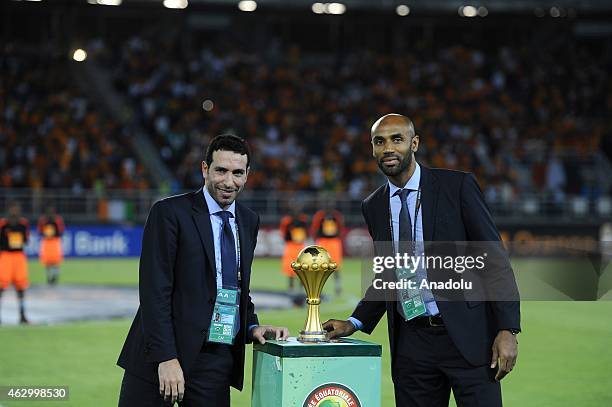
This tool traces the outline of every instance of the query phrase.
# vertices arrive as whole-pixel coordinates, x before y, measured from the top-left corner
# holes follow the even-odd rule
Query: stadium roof
[[[484,1],[456,0],[429,0],[425,1],[379,0],[339,0],[339,2],[345,4],[348,10],[356,9],[365,10],[382,10],[386,9],[393,10],[399,5],[408,5],[412,10],[439,11],[456,11],[459,7],[468,5],[477,6],[485,6],[491,11],[513,12],[532,11],[536,8],[548,9],[555,7],[572,8],[576,10],[591,11],[597,11],[612,10],[612,1],[606,0],[562,0],[558,1],[544,0],[488,0]],[[315,1],[309,0],[257,0],[258,5],[264,6],[290,8],[301,8],[306,7],[310,8]],[[190,3],[199,4],[236,5],[239,0],[189,0]],[[160,0],[148,0],[152,2]]]
[[[387,10],[394,13],[397,6],[406,4],[410,9],[410,14],[417,13],[455,12],[462,6],[486,7],[490,12],[515,13],[532,12],[537,9],[548,11],[553,8],[586,12],[599,12],[612,11],[612,1],[608,0],[334,0],[345,5],[348,12],[355,11],[368,11],[383,12]],[[108,4],[116,3],[124,5],[160,5],[165,2],[189,4],[189,6],[208,6],[237,7],[239,0],[14,0],[9,3],[36,3],[48,6],[57,6],[62,7],[67,5]],[[288,9],[311,9],[316,0],[256,0],[257,9],[265,8]],[[332,3],[329,1],[323,1],[320,3]]]

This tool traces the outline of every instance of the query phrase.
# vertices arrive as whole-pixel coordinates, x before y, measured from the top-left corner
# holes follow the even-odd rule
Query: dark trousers
[[[230,377],[233,365],[233,358],[230,346],[211,343],[206,343],[187,375],[184,371],[185,381],[185,391],[183,401],[178,405],[184,407],[230,407]],[[170,402],[165,402],[159,393],[159,382],[149,382],[126,371],[123,378],[118,407],[155,407],[170,406]]]
[[[399,331],[393,373],[396,407],[448,407],[451,388],[458,407],[502,407],[501,385],[494,380],[496,370],[487,365],[481,366],[471,366],[460,354],[444,327],[420,327],[413,323],[404,321],[398,314]]]

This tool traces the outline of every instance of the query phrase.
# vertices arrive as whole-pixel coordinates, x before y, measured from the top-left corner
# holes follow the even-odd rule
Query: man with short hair
[[[211,406],[226,407],[230,406],[230,385],[241,391],[243,384],[245,345],[254,339],[262,343],[271,338],[285,340],[288,336],[287,328],[260,326],[249,293],[252,264],[259,226],[259,215],[235,200],[246,183],[250,168],[250,151],[244,139],[231,135],[221,135],[213,139],[208,147],[202,167],[204,187],[197,191],[164,199],[155,203],[150,212],[145,226],[139,272],[140,305],[117,364],[125,369],[119,402],[120,406],[158,406],[177,401],[184,406]]]
[[[520,302],[513,300],[496,301],[490,298],[486,301],[449,301],[417,282],[417,289],[404,296],[405,289],[377,301],[373,284],[347,321],[329,320],[322,326],[329,331],[329,337],[347,336],[359,329],[370,334],[385,313],[387,317],[396,405],[403,407],[423,406],[432,407],[448,406],[451,388],[458,406],[482,406],[493,407],[502,405],[500,380],[514,368],[517,355],[516,333],[520,332]],[[373,155],[388,181],[362,202],[362,211],[378,255],[392,256],[391,250],[380,243],[387,242],[399,243],[395,248],[406,247],[418,256],[414,248],[425,242],[492,242],[489,247],[494,248],[499,245],[500,237],[474,176],[465,172],[428,168],[417,163],[414,157],[420,143],[411,119],[398,114],[388,114],[377,120],[371,130]],[[486,272],[494,272],[494,283],[502,282],[502,291],[511,293],[507,298],[518,299],[516,282],[505,253],[500,253],[497,262],[503,266]],[[416,279],[426,281],[436,277],[426,269],[416,267]]]

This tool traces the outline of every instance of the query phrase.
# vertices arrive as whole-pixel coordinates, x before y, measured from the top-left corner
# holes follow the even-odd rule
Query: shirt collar
[[[415,169],[414,173],[404,186],[403,189],[419,190],[420,182],[421,174],[420,165],[416,161]],[[389,190],[389,197],[393,197],[394,195],[400,188],[396,186],[388,180]]]
[[[214,214],[221,211],[225,211],[220,206],[214,199],[210,194],[206,187],[204,185],[203,189],[204,197],[208,207],[210,214]],[[235,200],[226,210],[232,214],[232,217],[235,217]]]

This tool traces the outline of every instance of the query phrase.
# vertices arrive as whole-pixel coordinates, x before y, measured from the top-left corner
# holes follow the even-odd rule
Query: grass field
[[[522,307],[523,332],[519,337],[519,356],[517,368],[502,382],[505,406],[556,406],[604,407],[612,405],[612,301],[596,302],[523,302]],[[14,402],[0,401],[0,406],[112,406],[117,404],[117,396],[123,371],[114,364],[130,324],[129,319],[48,326],[0,327],[0,385],[68,385],[70,389],[70,400],[66,402]],[[61,283],[132,285],[137,284],[137,260],[72,260],[65,263],[62,272]],[[347,318],[359,297],[359,263],[354,260],[348,260],[342,273],[344,292],[342,296],[324,303],[321,308],[322,318]],[[286,281],[279,273],[279,260],[258,259],[253,268],[252,289],[285,289]],[[372,336],[356,333],[358,338],[383,344],[383,406],[393,406],[393,391],[390,376],[386,325],[383,320]],[[301,327],[306,316],[304,309],[290,309],[281,311],[263,311],[258,313],[262,323],[288,326],[294,336]],[[252,349],[247,347],[246,386],[243,392],[232,392],[232,406],[250,407]],[[33,261],[30,269],[31,279],[34,284],[44,282],[43,270]],[[325,289],[330,295],[334,288],[330,280]],[[528,267],[542,266],[531,262]]]

